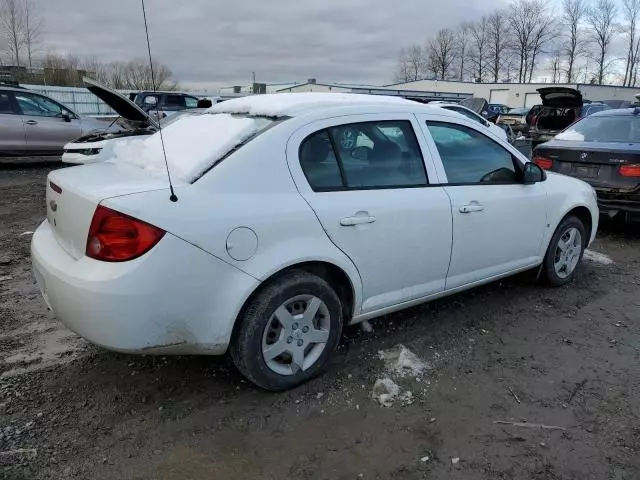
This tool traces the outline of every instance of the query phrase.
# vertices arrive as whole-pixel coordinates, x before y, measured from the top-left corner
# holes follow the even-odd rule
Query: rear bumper
[[[85,257],[76,260],[62,250],[46,220],[34,233],[31,249],[34,274],[45,299],[58,318],[70,329],[91,342],[109,349],[133,353],[191,354],[221,354],[226,351],[235,319],[244,301],[258,284],[257,280],[224,262],[168,233],[149,253],[133,261],[118,263],[101,262]]]
[[[600,215],[612,217],[620,213],[640,215],[640,192],[622,193],[601,189],[596,189],[599,209],[600,209]]]

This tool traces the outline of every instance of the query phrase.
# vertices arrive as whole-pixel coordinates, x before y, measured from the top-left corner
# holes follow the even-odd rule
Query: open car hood
[[[469,109],[482,116],[485,116],[488,111],[488,103],[485,98],[477,97],[472,97],[470,98],[466,98],[459,102],[459,104]],[[485,112],[485,115],[482,113]]]
[[[103,101],[132,126],[136,128],[142,128],[151,127],[158,128],[158,123],[134,103],[127,98],[115,91],[109,88],[104,86],[93,80],[85,77],[83,80],[87,85],[87,89]]]
[[[567,87],[545,87],[537,89],[544,106],[557,107],[581,107],[583,104],[583,100],[581,92],[575,89]]]

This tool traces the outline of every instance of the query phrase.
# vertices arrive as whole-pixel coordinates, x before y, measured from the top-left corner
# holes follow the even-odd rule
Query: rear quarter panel
[[[219,163],[194,184],[179,187],[176,192],[179,199],[176,203],[169,202],[167,191],[154,191],[112,198],[102,202],[107,206],[141,219],[170,232],[261,281],[291,265],[309,261],[324,261],[341,268],[351,280],[355,299],[354,315],[358,313],[361,305],[361,283],[358,271],[351,261],[330,241],[312,210],[296,189],[286,162],[285,147],[290,132],[284,123],[267,131]],[[229,234],[239,226],[252,230],[257,238],[257,247],[254,254],[246,260],[237,260],[231,257],[227,248]]]

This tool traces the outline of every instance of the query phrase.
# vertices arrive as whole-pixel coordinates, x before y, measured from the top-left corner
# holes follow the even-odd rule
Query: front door
[[[48,98],[40,95],[24,91],[26,92],[15,92],[15,97],[21,110],[26,136],[27,149],[32,153],[53,154],[61,153],[65,144],[79,137],[83,133],[80,121],[77,117],[59,104]]]
[[[460,124],[441,121],[426,121],[427,128],[438,152],[447,180],[445,189],[451,200],[453,220],[453,247],[446,288],[451,289],[506,273],[533,266],[541,262],[541,243],[546,223],[546,191],[544,183],[525,185],[520,181],[523,164],[506,148],[473,128]]]
[[[329,237],[354,263],[360,274],[363,287],[362,313],[371,312],[412,299],[443,291],[451,248],[451,215],[449,198],[442,187],[429,187],[429,179],[434,173],[430,158],[425,162],[414,130],[417,125],[413,116],[359,115],[315,123],[300,130],[290,139],[287,150],[289,165],[299,190],[314,211]]]

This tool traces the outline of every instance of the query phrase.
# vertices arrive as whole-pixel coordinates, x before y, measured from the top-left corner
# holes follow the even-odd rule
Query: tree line
[[[82,86],[82,76],[87,75],[110,87],[118,89],[149,90],[154,88],[149,62],[144,59],[137,59],[107,63],[99,61],[96,57],[82,58],[71,54],[63,55],[43,52],[46,46],[43,40],[45,30],[43,20],[32,7],[31,0],[0,0],[0,66],[27,67],[31,72],[17,79],[62,86]],[[155,81],[155,88],[163,90],[177,89],[178,85],[172,81],[172,72],[166,65],[154,61],[153,70]],[[33,74],[34,69],[40,71],[37,75]]]
[[[401,49],[395,74],[395,82],[408,82],[426,78],[481,82],[532,82],[544,71],[553,83],[582,81],[595,84],[616,83],[626,86],[636,86],[640,67],[640,36],[637,31],[640,12],[640,0],[622,0],[620,7],[612,0],[564,0],[557,9],[546,0],[512,0],[510,5],[482,17],[478,21],[462,23],[454,28],[442,28],[422,44],[415,44]],[[624,57],[612,53],[612,44],[623,39],[625,46]]]

